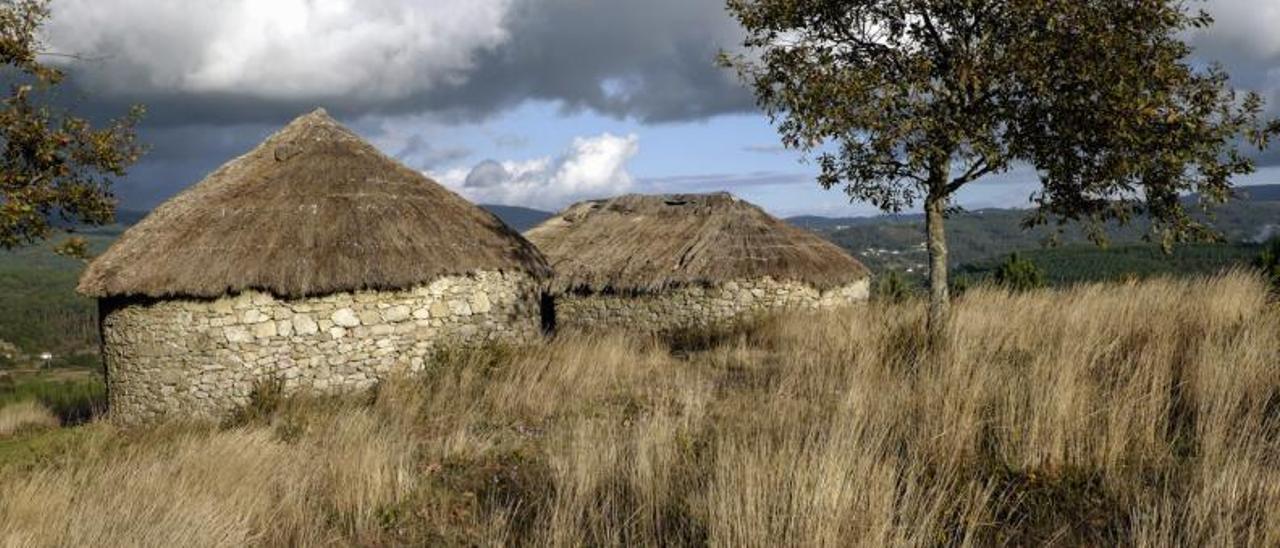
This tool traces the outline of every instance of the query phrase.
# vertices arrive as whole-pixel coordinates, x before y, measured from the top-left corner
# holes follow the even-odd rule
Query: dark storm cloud
[[[134,102],[149,107],[141,136],[154,147],[119,190],[126,200],[149,205],[197,179],[297,115],[322,105],[360,131],[378,132],[380,120],[424,113],[437,123],[480,121],[532,100],[550,101],[569,111],[589,111],[651,123],[697,120],[725,113],[753,111],[750,93],[713,62],[717,50],[736,47],[742,34],[719,0],[477,0],[423,3],[406,0],[334,1],[342,13],[295,15],[286,10],[317,10],[317,4],[234,0],[176,3],[165,0],[55,0],[51,41],[60,51],[84,54],[88,59],[69,66],[73,83],[63,99],[98,118],[121,114]],[[1190,36],[1199,62],[1221,61],[1238,87],[1261,91],[1270,101],[1269,112],[1280,113],[1280,10],[1260,7],[1255,0],[1213,0],[1204,5],[1219,19],[1216,28]],[[423,170],[465,158],[470,151],[410,139],[397,154]],[[698,187],[707,181],[654,181],[673,189]],[[724,179],[751,182],[770,179],[759,174],[727,174]],[[1263,165],[1280,165],[1280,148],[1258,157]],[[776,147],[761,145],[750,149],[766,154]],[[292,29],[300,20],[312,26]]]
[[[131,103],[145,103],[151,112],[148,123],[157,126],[194,124],[279,123],[321,104],[340,117],[431,112],[457,120],[480,120],[529,100],[553,100],[568,110],[588,109],[616,117],[633,117],[646,122],[687,120],[752,109],[751,98],[730,73],[713,65],[718,49],[734,47],[740,34],[719,1],[655,0],[644,1],[522,0],[512,4],[491,0],[506,10],[493,21],[502,29],[502,37],[450,46],[429,43],[415,52],[423,58],[420,68],[412,59],[404,63],[408,70],[418,70],[423,76],[404,76],[391,67],[377,68],[384,58],[318,54],[315,63],[335,63],[315,70],[351,71],[350,59],[368,66],[369,81],[348,82],[339,78],[326,79],[294,66],[309,61],[299,52],[262,60],[282,65],[277,73],[249,61],[269,47],[231,49],[230,59],[250,58],[240,64],[209,59],[211,49],[200,41],[218,43],[234,37],[229,30],[204,29],[188,19],[178,20],[199,30],[187,33],[174,32],[169,26],[150,30],[117,23],[122,35],[99,32],[92,40],[72,38],[94,22],[60,23],[53,29],[67,45],[60,47],[95,58],[70,66],[96,111],[120,112]],[[272,81],[296,73],[316,82],[310,87]],[[393,25],[371,15],[368,24]],[[152,62],[135,58],[148,53],[159,57]],[[444,76],[433,75],[432,67],[443,67]],[[99,11],[97,17],[113,17],[115,12]],[[399,4],[392,0],[383,0],[378,4]]]
[[[276,7],[245,0],[226,0],[217,11],[199,2],[189,9],[161,0],[137,0],[119,5],[98,0],[55,0],[55,19],[49,30],[54,49],[86,57],[66,66],[72,78],[62,100],[98,120],[120,115],[135,103],[148,107],[141,138],[155,145],[119,190],[127,202],[150,204],[186,185],[296,116],[320,105],[359,130],[379,131],[378,120],[425,113],[438,123],[481,121],[531,100],[550,101],[569,111],[585,110],[648,122],[689,120],[752,109],[751,98],[730,73],[713,65],[716,53],[737,43],[740,34],[719,0],[476,0],[427,6],[406,0],[373,0],[345,4],[346,18],[328,27],[315,14],[300,18],[332,36],[275,37],[279,26],[291,22],[270,13]],[[470,151],[410,141],[396,154],[422,170],[467,157]],[[258,36],[245,28],[262,20],[273,21],[270,33]],[[451,23],[434,30],[430,26],[438,18]],[[518,147],[524,144],[507,138],[501,145]],[[374,29],[354,38],[352,29]],[[444,32],[432,41],[418,35]]]
[[[419,134],[413,134],[408,140],[395,157],[403,163],[420,170],[428,170],[469,157],[473,151],[460,147],[439,147],[430,143],[427,138]]]

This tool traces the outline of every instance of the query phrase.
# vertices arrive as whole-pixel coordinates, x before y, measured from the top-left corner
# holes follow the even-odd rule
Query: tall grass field
[[[985,287],[970,289],[957,301],[946,340],[928,345],[923,303],[875,303],[834,312],[777,317],[736,333],[671,341],[620,333],[564,333],[540,346],[445,353],[424,376],[386,381],[372,394],[285,397],[264,388],[251,406],[221,424],[170,423],[125,430],[99,419],[80,426],[0,432],[0,545],[171,546],[316,545],[749,546],[1280,545],[1280,312],[1263,280],[1238,272],[1209,279],[1160,280],[1016,293]]]

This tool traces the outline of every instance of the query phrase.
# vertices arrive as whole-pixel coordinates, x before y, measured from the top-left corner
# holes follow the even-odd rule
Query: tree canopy
[[[744,54],[722,54],[721,62],[736,69],[777,126],[785,145],[814,155],[823,188],[841,187],[849,197],[895,212],[923,201],[928,221],[935,318],[946,310],[946,270],[943,219],[955,191],[984,177],[1023,164],[1034,167],[1041,186],[1030,198],[1036,207],[1027,224],[1078,221],[1093,227],[1145,213],[1153,219],[1151,238],[1165,244],[1212,237],[1213,231],[1189,215],[1179,195],[1196,191],[1206,205],[1228,199],[1233,178],[1254,170],[1242,146],[1264,147],[1280,125],[1261,121],[1263,101],[1256,93],[1236,94],[1220,66],[1198,64],[1181,36],[1212,23],[1210,17],[1179,0],[730,0],[727,7],[746,30]]]
[[[47,0],[0,0],[0,80],[8,85],[8,92],[0,106],[0,247],[7,248],[34,243],[50,237],[55,220],[86,224],[104,224],[113,221],[116,201],[110,189],[114,178],[125,175],[126,169],[140,157],[144,148],[137,142],[134,129],[144,110],[136,106],[126,115],[97,127],[87,119],[73,115],[67,108],[57,106],[50,96],[53,89],[63,83],[66,74],[41,60],[48,54],[42,50],[38,32],[50,14]],[[70,252],[82,251],[73,241]]]

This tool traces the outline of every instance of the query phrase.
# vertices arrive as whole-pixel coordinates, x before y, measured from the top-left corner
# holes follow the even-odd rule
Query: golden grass
[[[847,311],[779,318],[696,351],[673,355],[663,342],[617,334],[568,334],[533,348],[451,353],[423,378],[387,381],[370,398],[292,398],[266,406],[266,412],[221,427],[174,424],[123,432],[97,422],[77,444],[21,466],[0,467],[0,545],[320,545],[449,544],[770,546],[775,545],[1279,545],[1280,533],[1280,314],[1259,279],[1234,273],[1213,280],[1148,282],[1018,294],[981,287],[957,301],[948,343],[936,353],[926,352],[923,304],[873,304]]]
[[[36,401],[21,401],[0,406],[0,439],[6,438],[19,433],[58,427],[61,423],[58,419],[48,408]]]

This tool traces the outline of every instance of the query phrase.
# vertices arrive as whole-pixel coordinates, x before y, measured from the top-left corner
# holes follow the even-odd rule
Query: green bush
[[[873,296],[876,300],[894,303],[900,303],[910,298],[915,291],[900,272],[890,270],[877,279],[873,289]]]
[[[1036,264],[1029,260],[1020,257],[1018,253],[1012,253],[996,270],[994,277],[997,284],[1014,291],[1024,291],[1042,288],[1046,286],[1044,274]]]
[[[1255,262],[1255,266],[1259,268],[1277,290],[1280,290],[1280,237],[1272,239],[1266,244]]]

